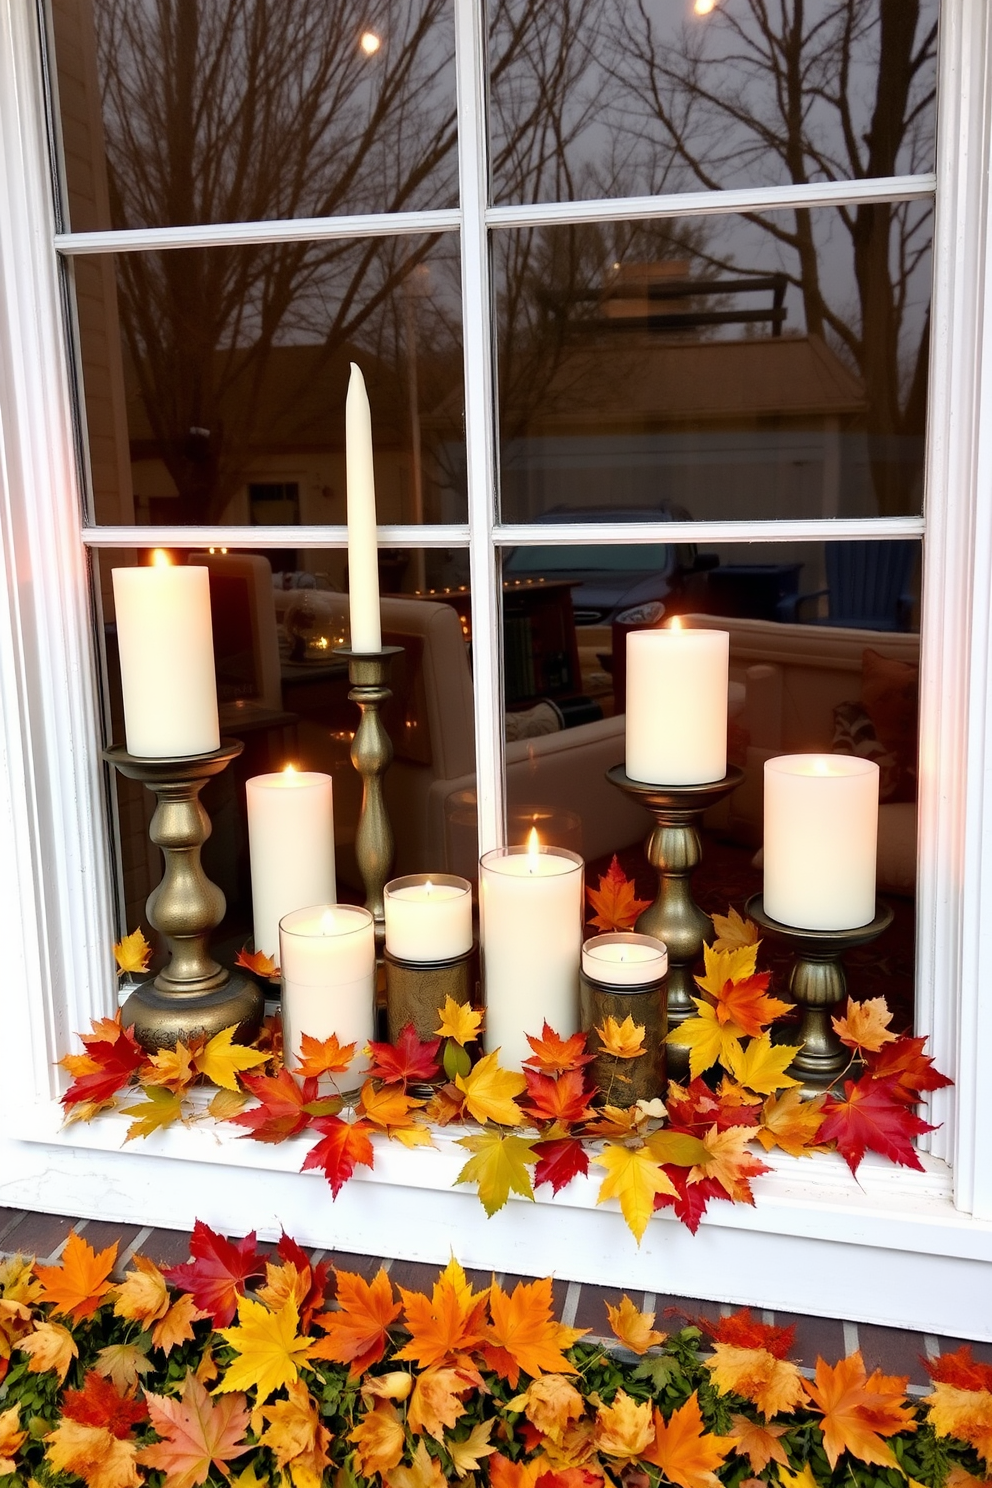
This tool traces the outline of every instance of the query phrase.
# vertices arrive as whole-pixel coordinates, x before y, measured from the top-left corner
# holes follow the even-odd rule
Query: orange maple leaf
[[[734,1414],[731,1418],[734,1453],[747,1457],[753,1472],[760,1473],[772,1460],[789,1469],[790,1461],[779,1439],[789,1429],[787,1425],[763,1425],[751,1421],[743,1415]]]
[[[249,952],[243,948],[237,954],[234,965],[248,970],[258,977],[273,981],[278,981],[280,977],[280,970],[272,958],[262,951]]]
[[[242,1393],[222,1396],[215,1402],[194,1374],[190,1373],[184,1378],[181,1396],[177,1399],[145,1392],[152,1427],[162,1440],[147,1446],[138,1453],[137,1463],[164,1472],[172,1488],[192,1488],[204,1482],[213,1464],[227,1477],[226,1463],[250,1449],[243,1440],[249,1419],[245,1397]]]
[[[363,1477],[384,1476],[400,1464],[405,1446],[405,1433],[396,1408],[388,1400],[379,1403],[362,1417],[347,1438],[355,1444],[358,1467]]]
[[[404,1324],[412,1337],[396,1354],[396,1358],[415,1361],[422,1369],[453,1361],[457,1354],[472,1352],[485,1338],[489,1290],[478,1293],[474,1291],[459,1263],[452,1258],[434,1285],[430,1299],[424,1294],[399,1288],[405,1309]]]
[[[487,1341],[481,1350],[491,1368],[516,1388],[521,1369],[535,1379],[545,1373],[575,1374],[577,1369],[564,1357],[562,1350],[569,1347],[589,1330],[571,1328],[557,1322],[553,1316],[551,1277],[528,1283],[518,1283],[510,1296],[495,1281],[489,1293],[492,1322]]]
[[[118,1246],[116,1240],[109,1248],[97,1253],[73,1231],[68,1237],[59,1266],[35,1266],[35,1273],[43,1286],[40,1301],[54,1303],[54,1314],[70,1316],[77,1323],[94,1314],[112,1288],[108,1278],[116,1261]]]
[[[330,1443],[330,1433],[321,1420],[317,1404],[302,1381],[297,1380],[287,1386],[287,1397],[261,1408],[261,1415],[269,1424],[258,1440],[273,1451],[278,1466],[283,1469],[283,1480],[303,1488],[324,1483],[324,1470],[331,1463],[326,1450]]]
[[[373,1081],[367,1080],[362,1087],[358,1113],[380,1128],[411,1128],[415,1123],[414,1112],[422,1108],[425,1103],[406,1095],[401,1086],[385,1085],[377,1089]]]
[[[666,1334],[654,1330],[655,1312],[641,1312],[627,1295],[623,1295],[619,1307],[614,1307],[607,1302],[606,1307],[611,1329],[617,1339],[633,1352],[641,1356],[650,1348],[664,1341]]]
[[[880,1466],[899,1467],[894,1454],[882,1439],[898,1432],[916,1430],[916,1421],[905,1397],[906,1378],[884,1376],[877,1370],[868,1378],[860,1351],[855,1352],[832,1367],[818,1358],[814,1381],[806,1386],[816,1408],[822,1413],[821,1427],[825,1450],[832,1469],[845,1449],[860,1461]]]
[[[392,1286],[386,1273],[381,1267],[370,1284],[356,1273],[335,1270],[339,1310],[318,1314],[314,1320],[325,1330],[325,1336],[310,1348],[310,1356],[350,1365],[350,1376],[355,1378],[383,1357],[388,1339],[388,1328],[401,1311],[401,1304],[394,1302]]]
[[[549,1075],[556,1075],[579,1069],[593,1060],[595,1056],[586,1050],[587,1035],[581,1031],[563,1040],[545,1019],[540,1037],[525,1035],[533,1053],[523,1063]]]
[[[720,1481],[713,1470],[721,1466],[734,1446],[734,1437],[715,1435],[704,1430],[697,1392],[693,1393],[682,1407],[674,1411],[667,1423],[658,1407],[653,1407],[654,1439],[641,1454],[642,1458],[660,1468],[667,1478],[681,1488],[718,1488]]]
[[[718,950],[704,944],[704,976],[694,978],[698,986],[714,1000],[716,1016],[721,1025],[734,1024],[750,1037],[758,1037],[768,1024],[790,1008],[790,1004],[767,995],[771,973],[759,973],[756,969],[757,944],[738,945],[734,950]]]
[[[587,897],[594,914],[590,919],[590,923],[604,932],[632,930],[639,915],[648,908],[651,901],[635,899],[635,882],[627,878],[619,864],[618,857],[614,854],[608,872],[600,877],[598,890],[587,886]]]
[[[705,1179],[713,1179],[720,1183],[732,1200],[753,1205],[754,1201],[749,1180],[770,1170],[747,1149],[755,1134],[754,1129],[746,1126],[727,1127],[722,1131],[715,1125],[701,1138],[709,1155],[706,1161],[693,1167],[688,1182],[693,1183]]]
[[[754,1134],[766,1152],[777,1146],[794,1157],[810,1155],[814,1150],[822,1150],[815,1141],[822,1122],[826,1096],[822,1094],[808,1100],[803,1099],[800,1087],[796,1086],[769,1096],[764,1103],[760,1125]]]
[[[739,1347],[724,1343],[715,1343],[712,1357],[705,1361],[712,1373],[714,1383],[721,1394],[735,1394],[751,1401],[760,1409],[767,1421],[779,1413],[791,1412],[806,1403],[807,1395],[804,1382],[797,1366],[790,1361],[777,1357],[765,1348]]]
[[[644,1039],[645,1025],[635,1023],[631,1015],[627,1014],[622,1023],[610,1015],[605,1016],[602,1026],[595,1026],[595,1032],[601,1041],[604,1053],[623,1060],[639,1057],[645,1052]]]
[[[532,1381],[525,1392],[509,1403],[512,1410],[522,1410],[535,1429],[556,1445],[560,1445],[571,1424],[584,1414],[585,1402],[581,1394],[562,1374],[547,1374]]]
[[[896,1042],[896,1036],[887,1028],[893,1017],[883,996],[861,1002],[857,1002],[849,998],[845,1014],[839,1018],[831,1018],[832,1025],[841,1042],[851,1048],[877,1053],[885,1043]]]
[[[407,1426],[416,1435],[426,1433],[439,1441],[443,1441],[445,1428],[452,1428],[465,1413],[466,1408],[461,1397],[482,1384],[482,1378],[474,1368],[456,1368],[435,1366],[424,1370],[417,1375],[407,1409]]]
[[[341,1046],[335,1033],[325,1040],[319,1040],[307,1034],[301,1034],[301,1053],[296,1063],[295,1073],[304,1079],[346,1072],[355,1053],[356,1042]]]

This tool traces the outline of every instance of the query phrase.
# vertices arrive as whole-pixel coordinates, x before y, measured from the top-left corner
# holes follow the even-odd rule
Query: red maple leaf
[[[520,1101],[521,1107],[528,1115],[536,1119],[570,1126],[588,1120],[593,1114],[588,1105],[589,1093],[581,1069],[566,1071],[555,1078],[535,1070],[525,1068],[523,1072],[527,1081],[527,1094]]]
[[[947,1384],[966,1391],[992,1391],[992,1366],[973,1360],[971,1344],[964,1344],[956,1351],[939,1355],[936,1359],[923,1360],[926,1369],[933,1381]]]
[[[654,1198],[654,1210],[672,1206],[677,1217],[694,1235],[711,1199],[729,1199],[726,1191],[716,1179],[704,1178],[691,1185],[688,1181],[690,1169],[666,1164],[661,1167],[677,1190],[677,1195],[665,1194],[656,1194]]]
[[[308,1330],[313,1313],[324,1304],[331,1263],[323,1261],[314,1264],[296,1241],[283,1232],[277,1246],[277,1253],[282,1260],[294,1266],[302,1276],[309,1267],[311,1279],[311,1285],[299,1308],[301,1333]]]
[[[534,1174],[535,1189],[544,1183],[550,1183],[555,1194],[569,1183],[574,1176],[588,1173],[589,1161],[588,1155],[581,1140],[575,1137],[565,1137],[535,1144],[534,1151],[538,1158]]]
[[[405,1085],[407,1081],[430,1081],[438,1074],[439,1068],[436,1057],[441,1043],[440,1038],[426,1041],[419,1040],[412,1023],[407,1023],[402,1029],[395,1043],[371,1042],[368,1046],[373,1056],[373,1063],[368,1072],[369,1077],[381,1079],[386,1083],[401,1083]]]
[[[686,1087],[674,1081],[669,1085],[665,1100],[671,1129],[702,1137],[715,1124],[720,1132],[730,1127],[757,1125],[761,1115],[761,1105],[740,1105],[722,1097],[719,1092],[712,1090],[702,1078],[695,1078]]]
[[[702,1317],[697,1319],[698,1326],[715,1341],[743,1349],[763,1349],[780,1359],[787,1358],[793,1346],[796,1329],[796,1324],[783,1327],[764,1323],[751,1317],[750,1309],[744,1308],[726,1317],[722,1317],[715,1321]]]
[[[63,1416],[81,1424],[105,1428],[121,1441],[129,1436],[133,1426],[148,1419],[148,1412],[144,1402],[122,1395],[110,1380],[93,1370],[86,1373],[82,1390],[66,1389],[63,1399]]]
[[[100,1038],[85,1037],[81,1038],[89,1060],[98,1065],[99,1069],[77,1076],[60,1100],[67,1107],[85,1101],[106,1102],[129,1083],[132,1075],[144,1062],[146,1055],[133,1036],[133,1028],[122,1029],[113,1041]]]
[[[168,1283],[192,1295],[197,1307],[211,1316],[216,1328],[229,1326],[234,1317],[239,1297],[245,1295],[245,1282],[250,1278],[262,1275],[264,1268],[263,1259],[256,1247],[256,1235],[254,1231],[240,1241],[232,1241],[213,1231],[201,1221],[196,1220],[190,1243],[191,1261],[163,1272]]]
[[[910,1138],[936,1128],[914,1115],[892,1092],[893,1080],[874,1079],[866,1074],[856,1082],[848,1080],[844,1085],[844,1099],[833,1097],[828,1100],[817,1136],[819,1142],[834,1141],[854,1174],[868,1149],[888,1157],[894,1163],[922,1171],[922,1166]]]
[[[546,1074],[556,1074],[578,1069],[593,1060],[595,1056],[586,1052],[587,1034],[581,1031],[564,1040],[544,1021],[541,1037],[526,1035],[527,1041],[534,1052],[532,1056],[523,1062],[525,1066],[532,1066]]]
[[[933,1059],[922,1052],[926,1042],[926,1036],[917,1038],[905,1036],[883,1045],[880,1050],[865,1055],[865,1067],[873,1079],[892,1080],[891,1092],[895,1099],[914,1105],[922,1092],[937,1089],[954,1084],[952,1080],[935,1069]]]
[[[234,1115],[228,1119],[247,1128],[249,1137],[260,1142],[277,1144],[305,1129],[318,1116],[333,1114],[340,1110],[342,1102],[336,1097],[318,1100],[318,1079],[309,1077],[300,1084],[283,1066],[275,1076],[242,1074],[242,1082],[261,1103],[258,1107]]]
[[[323,1139],[308,1152],[301,1171],[319,1168],[324,1172],[335,1199],[346,1181],[352,1176],[355,1166],[360,1163],[372,1169],[375,1156],[368,1136],[374,1129],[370,1123],[360,1120],[349,1124],[335,1115],[314,1121],[313,1126],[323,1134]]]

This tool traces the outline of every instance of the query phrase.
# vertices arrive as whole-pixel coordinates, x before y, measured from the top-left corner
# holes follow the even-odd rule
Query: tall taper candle
[[[346,450],[349,595],[352,651],[361,654],[379,653],[381,646],[375,497],[370,406],[363,376],[359,367],[352,362],[346,405]]]
[[[246,789],[254,919],[254,948],[279,961],[279,922],[291,912],[315,904],[330,904],[336,901],[332,776],[318,772],[300,772],[288,765],[284,771],[252,777],[246,783]]]

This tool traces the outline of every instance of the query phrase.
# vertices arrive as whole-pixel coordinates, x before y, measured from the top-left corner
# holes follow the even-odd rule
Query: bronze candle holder
[[[831,1018],[841,1011],[848,995],[842,958],[844,953],[871,942],[886,930],[893,920],[893,909],[879,902],[875,916],[869,924],[851,929],[822,931],[787,926],[765,915],[762,895],[754,895],[747,903],[745,912],[765,933],[789,945],[796,953],[790,974],[789,992],[803,1011],[797,1040],[803,1044],[788,1072],[802,1083],[803,1096],[812,1097],[831,1086],[852,1063],[852,1051],[842,1044],[834,1031]]]
[[[474,942],[471,949],[460,957],[438,962],[414,962],[396,957],[387,948],[382,952],[385,967],[387,1039],[394,1043],[406,1024],[412,1024],[418,1037],[424,1041],[435,1038],[447,997],[464,1006],[473,1004],[478,984],[478,946]]]
[[[658,890],[654,903],[637,918],[636,931],[658,938],[667,946],[669,958],[668,996],[668,1025],[673,1029],[696,1013],[691,998],[698,993],[693,977],[693,967],[702,955],[703,942],[714,935],[711,918],[700,910],[692,897],[691,878],[703,855],[699,827],[704,813],[734,791],[743,782],[744,770],[732,765],[721,780],[696,785],[676,786],[650,784],[630,779],[620,764],[607,771],[607,780],[654,815],[656,825],[645,843],[645,856],[658,873]],[[689,1077],[689,1047],[675,1042],[668,1042],[668,1075],[678,1081]]]
[[[131,993],[121,1011],[125,1027],[133,1024],[136,1040],[151,1053],[204,1034],[209,1037],[235,1024],[237,1042],[251,1043],[260,1031],[264,1009],[264,994],[253,980],[230,972],[209,955],[209,935],[222,918],[226,907],[223,891],[208,879],[201,864],[201,849],[212,829],[198,796],[208,780],[223,771],[244,749],[241,740],[224,740],[214,752],[185,758],[151,759],[133,756],[121,745],[106,749],[102,756],[127,778],[139,781],[155,794],[157,803],[149,828],[150,840],[163,850],[164,876],[145,904],[149,923],[166,939],[170,960],[152,982],[143,984]]]
[[[602,1103],[628,1108],[638,1100],[650,1100],[664,1095],[666,1087],[666,1037],[668,1025],[666,976],[637,986],[610,984],[582,969],[579,981],[580,1026],[588,1035],[588,1048],[595,1056],[588,1067],[589,1077],[599,1090]],[[621,1059],[605,1050],[595,1030],[610,1016],[621,1024],[628,1016],[644,1029],[644,1053],[629,1059]]]
[[[393,695],[386,684],[393,658],[404,651],[401,646],[386,646],[376,653],[357,653],[348,648],[336,648],[335,654],[347,659],[351,689],[348,695],[361,709],[361,717],[350,751],[352,762],[362,778],[363,794],[355,842],[356,857],[366,893],[365,907],[373,914],[377,943],[381,944],[384,936],[383,888],[389,877],[395,851],[394,840],[383,793],[383,777],[393,757],[393,748],[381,716],[381,706]]]

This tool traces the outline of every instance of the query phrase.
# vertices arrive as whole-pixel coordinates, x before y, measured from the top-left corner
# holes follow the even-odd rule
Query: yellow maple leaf
[[[626,1060],[638,1057],[645,1052],[644,1040],[645,1026],[634,1022],[632,1016],[628,1014],[622,1024],[610,1015],[605,1016],[603,1026],[597,1026],[594,1030],[601,1040],[604,1052],[617,1058]]]
[[[390,1472],[385,1480],[390,1488],[448,1488],[440,1463],[430,1455],[422,1438],[414,1451],[411,1467],[397,1466]]]
[[[459,1138],[457,1143],[474,1154],[463,1167],[455,1180],[455,1184],[473,1182],[477,1183],[479,1199],[490,1217],[507,1203],[511,1191],[531,1201],[536,1199],[526,1164],[536,1161],[534,1143],[518,1136],[497,1131],[488,1131]]]
[[[689,1046],[690,1071],[693,1078],[697,1078],[718,1062],[729,1068],[733,1056],[741,1050],[740,1040],[745,1036],[743,1028],[732,1022],[720,1022],[714,1007],[704,999],[692,998],[698,1014],[685,1020],[669,1033],[666,1041]]]
[[[242,1296],[238,1303],[238,1325],[217,1331],[239,1354],[228,1368],[218,1392],[241,1391],[257,1387],[259,1403],[266,1400],[278,1389],[295,1382],[299,1376],[299,1367],[308,1361],[312,1340],[298,1336],[299,1314],[291,1300],[275,1313],[261,1303]]]
[[[964,1389],[942,1382],[936,1382],[932,1394],[922,1397],[929,1408],[928,1421],[938,1435],[954,1437],[971,1445],[985,1461],[987,1467],[992,1468],[992,1392],[984,1389]]]
[[[792,1473],[785,1467],[780,1465],[778,1471],[779,1480],[788,1488],[820,1488],[808,1463],[806,1463],[799,1473]]]
[[[489,1437],[495,1422],[492,1419],[478,1422],[472,1429],[468,1437],[459,1442],[447,1435],[444,1443],[458,1474],[464,1477],[467,1473],[478,1471],[481,1459],[495,1452],[497,1448],[489,1442]]]
[[[113,946],[113,950],[119,973],[120,974],[145,972],[148,968],[151,954],[151,949],[140,928],[125,936]]]
[[[46,1461],[54,1471],[75,1474],[83,1479],[88,1488],[137,1488],[141,1481],[135,1463],[137,1447],[134,1442],[118,1439],[107,1427],[87,1425],[65,1418],[57,1427],[43,1438],[47,1444]]]
[[[348,1440],[355,1444],[358,1468],[363,1477],[384,1476],[401,1463],[405,1444],[405,1433],[396,1408],[392,1403],[386,1401],[378,1404],[364,1415],[348,1436]]]
[[[122,1395],[133,1394],[143,1375],[152,1371],[154,1366],[144,1350],[136,1344],[122,1343],[108,1345],[98,1351],[93,1366],[97,1373],[111,1380]]]
[[[888,1029],[892,1016],[884,996],[859,1002],[849,998],[845,1014],[838,1018],[830,1018],[833,1028],[841,1042],[851,1048],[877,1053],[885,1043],[895,1042],[897,1036]]]
[[[723,1343],[714,1343],[712,1356],[705,1363],[712,1373],[714,1384],[721,1394],[736,1394],[754,1403],[769,1422],[776,1414],[793,1412],[809,1400],[799,1368],[791,1361],[778,1358],[765,1348],[743,1348]]]
[[[135,1116],[128,1128],[125,1139],[129,1141],[139,1137],[145,1138],[157,1131],[168,1127],[181,1117],[183,1109],[183,1094],[169,1089],[152,1085],[143,1085],[143,1099],[137,1103],[122,1108],[122,1114]]]
[[[302,1381],[288,1383],[287,1398],[261,1408],[261,1416],[268,1424],[258,1441],[272,1450],[281,1469],[289,1466],[294,1488],[321,1488],[324,1478],[324,1470],[331,1462],[326,1450],[330,1443],[330,1433],[321,1421],[317,1406]]]
[[[785,1073],[802,1046],[792,1046],[772,1043],[769,1033],[765,1032],[759,1037],[750,1039],[746,1047],[730,1050],[728,1055],[730,1071],[738,1082],[749,1089],[764,1094],[771,1094],[782,1088],[800,1084],[797,1080]]]
[[[712,920],[716,936],[711,949],[718,952],[734,951],[743,947],[760,944],[759,928],[751,920],[741,916],[735,908],[730,907],[727,916],[713,914]]]
[[[246,1091],[240,1090],[218,1089],[206,1108],[207,1114],[217,1121],[224,1121],[229,1120],[234,1116],[240,1114],[247,1104],[250,1097]]]
[[[704,976],[694,978],[698,986],[713,997],[719,996],[727,982],[740,982],[750,979],[756,972],[758,942],[750,942],[729,950],[718,949],[704,944]]]
[[[456,1076],[455,1085],[464,1095],[467,1108],[474,1119],[483,1124],[490,1121],[503,1126],[517,1126],[523,1124],[524,1118],[514,1099],[525,1091],[527,1082],[523,1075],[502,1069],[498,1062],[499,1048],[481,1058],[467,1076]]]
[[[797,1157],[809,1155],[816,1150],[823,1150],[816,1146],[816,1136],[822,1121],[826,1095],[820,1095],[808,1100],[803,1099],[800,1086],[785,1090],[780,1096],[772,1095],[765,1101],[760,1125],[754,1133],[766,1152],[777,1146],[789,1154]]]
[[[478,1038],[481,1027],[483,1014],[469,1005],[457,1002],[447,994],[444,1006],[440,1013],[440,1026],[433,1031],[436,1035],[452,1039],[462,1047]]]
[[[595,1440],[596,1448],[604,1455],[626,1461],[633,1461],[639,1458],[654,1436],[651,1401],[636,1402],[621,1388],[616,1393],[611,1405],[602,1404],[598,1407]]]
[[[177,1093],[186,1089],[195,1078],[196,1072],[192,1064],[191,1050],[178,1040],[174,1048],[164,1048],[148,1056],[146,1063],[139,1071],[139,1079],[143,1085],[160,1087]]]
[[[643,1312],[638,1309],[625,1293],[618,1308],[607,1302],[606,1307],[611,1329],[619,1341],[636,1354],[642,1355],[650,1348],[664,1341],[666,1334],[654,1330],[655,1312]],[[648,1145],[650,1151],[650,1139]]]
[[[591,1161],[607,1169],[607,1174],[597,1195],[597,1205],[611,1198],[618,1199],[623,1216],[639,1244],[653,1211],[654,1195],[661,1193],[677,1196],[676,1187],[644,1147],[633,1149],[609,1141],[603,1153],[594,1156]]]
[[[526,1391],[509,1402],[509,1409],[523,1412],[534,1427],[554,1444],[560,1445],[569,1426],[583,1415],[585,1402],[581,1394],[563,1374],[550,1372],[531,1382]]]
[[[73,1359],[78,1357],[78,1349],[70,1331],[60,1324],[49,1322],[39,1322],[33,1333],[19,1341],[17,1347],[29,1356],[28,1372],[38,1373],[54,1370],[61,1384],[64,1380]]]
[[[27,1430],[19,1430],[19,1407],[15,1405],[0,1413],[0,1475],[13,1474],[16,1469],[16,1457],[27,1437]]]
[[[194,1060],[197,1070],[214,1083],[229,1090],[238,1090],[236,1075],[265,1063],[270,1058],[269,1053],[231,1042],[237,1026],[231,1026],[212,1037],[203,1049],[194,1052]]]

